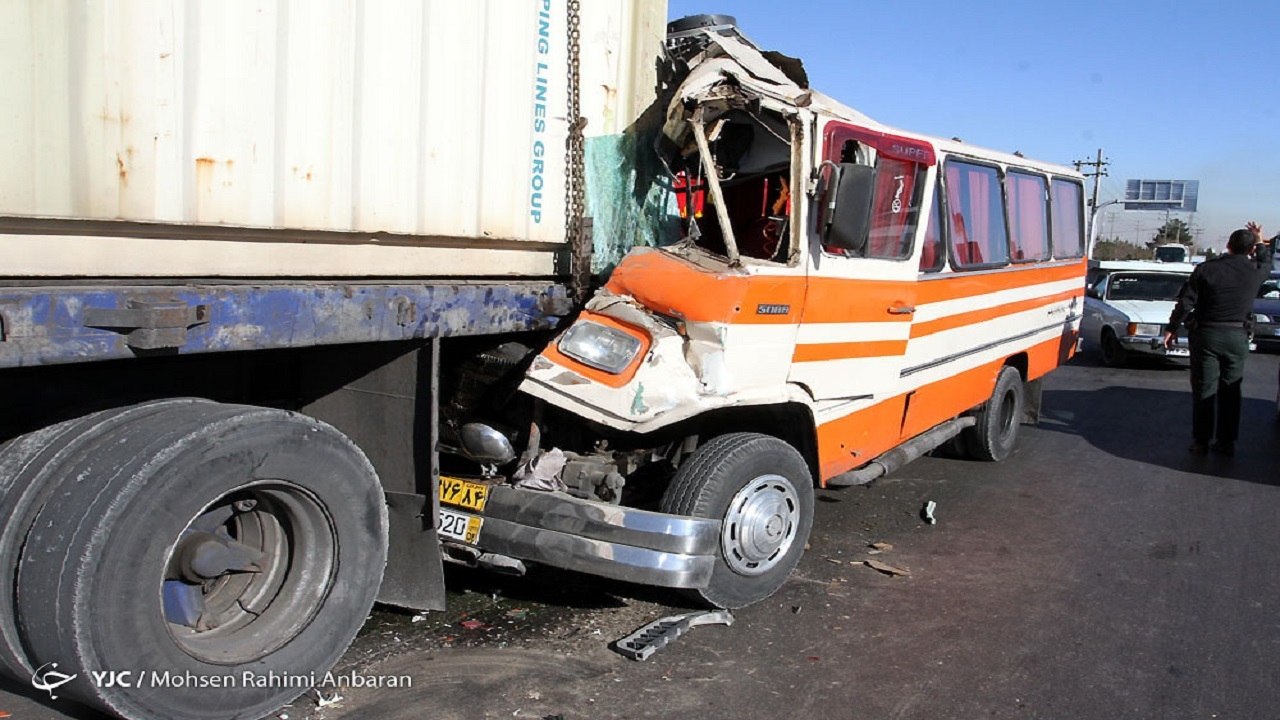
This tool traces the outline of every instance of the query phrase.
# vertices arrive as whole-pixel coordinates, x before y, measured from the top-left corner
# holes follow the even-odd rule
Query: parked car
[[[1258,347],[1280,348],[1280,272],[1272,272],[1268,280],[1263,283],[1254,302],[1253,309],[1255,316],[1253,335],[1254,342]]]
[[[1193,268],[1190,264],[1160,263],[1130,261],[1100,264],[1092,285],[1087,287],[1081,333],[1085,341],[1100,348],[1104,363],[1113,367],[1122,366],[1134,354],[1156,357],[1188,358],[1189,352],[1184,329],[1180,331],[1174,349],[1163,348],[1163,336],[1178,293]]]

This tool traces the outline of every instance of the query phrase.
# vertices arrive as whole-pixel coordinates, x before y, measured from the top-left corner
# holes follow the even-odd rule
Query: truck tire
[[[968,457],[981,460],[1000,462],[1008,458],[1016,448],[1025,401],[1025,390],[1020,372],[1015,367],[1005,366],[1000,370],[991,398],[975,413],[976,423],[963,432]]]
[[[0,671],[23,682],[29,681],[35,669],[26,658],[18,633],[14,603],[16,575],[24,542],[37,514],[41,510],[55,486],[56,470],[65,457],[78,453],[95,453],[94,441],[113,426],[153,413],[166,406],[206,402],[194,399],[176,399],[117,410],[101,411],[41,429],[15,438],[0,446],[0,517],[5,519],[0,529]]]
[[[662,500],[662,509],[668,513],[722,520],[719,555],[708,587],[691,591],[699,600],[714,607],[734,609],[744,607],[769,597],[783,584],[801,557],[812,525],[814,496],[812,476],[804,459],[793,447],[776,438],[756,433],[736,433],[718,436],[701,447],[680,467]]]
[[[57,692],[128,718],[260,718],[311,688],[338,659],[364,621],[378,590],[386,559],[388,516],[375,471],[357,447],[336,429],[310,418],[281,410],[195,402],[138,414],[93,430],[80,451],[62,453],[50,471],[54,491],[30,528],[18,572],[16,601],[19,632],[30,664],[37,667],[56,662],[59,674],[78,676]],[[93,682],[94,671],[132,671],[126,682]]]

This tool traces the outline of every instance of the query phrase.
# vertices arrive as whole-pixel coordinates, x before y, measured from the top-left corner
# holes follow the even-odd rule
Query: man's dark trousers
[[[1242,396],[1242,384],[1245,360],[1249,351],[1248,335],[1242,326],[1229,327],[1199,327],[1189,333],[1191,378],[1193,401],[1193,436],[1196,443],[1207,445],[1214,436],[1215,408],[1216,403],[1217,441],[1223,443],[1234,443],[1238,435]]]

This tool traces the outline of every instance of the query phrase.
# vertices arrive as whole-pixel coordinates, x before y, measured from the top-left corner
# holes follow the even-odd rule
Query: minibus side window
[[[999,266],[1009,263],[1009,249],[999,171],[992,167],[953,161],[946,164],[947,201],[949,234],[952,263],[958,269]]]
[[[1006,178],[1006,187],[1008,195],[1007,208],[1012,238],[1012,258],[1014,262],[1046,261],[1050,256],[1047,210],[1047,191],[1045,177],[1010,170]]]
[[[1077,182],[1055,179],[1051,182],[1052,198],[1052,239],[1055,258],[1077,258],[1083,256],[1084,250],[1082,187]]]
[[[945,250],[943,242],[941,217],[942,205],[941,184],[937,184],[935,190],[932,208],[928,217],[923,241],[919,268],[920,272],[936,272],[941,270],[945,262]]]

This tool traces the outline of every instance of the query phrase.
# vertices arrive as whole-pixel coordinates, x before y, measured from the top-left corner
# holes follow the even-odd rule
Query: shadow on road
[[[1242,404],[1240,436],[1234,457],[1211,453],[1204,457],[1187,452],[1190,441],[1190,390],[1176,391],[1162,388],[1110,385],[1093,390],[1045,390],[1043,401],[1045,410],[1040,429],[1077,435],[1099,449],[1115,457],[1180,471],[1280,487],[1280,473],[1276,469],[1280,455],[1280,422],[1276,422],[1274,402],[1246,396]]]

